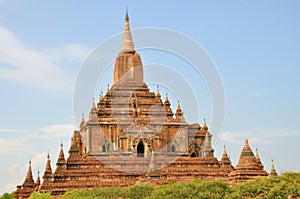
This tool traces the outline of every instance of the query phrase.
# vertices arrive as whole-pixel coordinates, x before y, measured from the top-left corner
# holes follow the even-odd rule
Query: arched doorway
[[[189,156],[192,157],[196,157],[196,155],[197,154],[193,153]]]
[[[142,141],[141,140],[137,146],[137,157],[144,157],[144,145]]]

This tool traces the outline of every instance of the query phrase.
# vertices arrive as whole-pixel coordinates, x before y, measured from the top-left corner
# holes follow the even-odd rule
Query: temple
[[[259,176],[268,176],[257,152],[255,157],[246,139],[237,167],[233,166],[224,145],[224,150],[221,160],[216,159],[211,143],[212,135],[204,119],[203,125],[197,124],[190,124],[186,122],[179,100],[177,105],[177,109],[173,111],[167,95],[163,101],[158,86],[155,93],[149,89],[143,78],[143,67],[140,55],[135,51],[134,44],[130,30],[128,14],[126,12],[124,33],[121,48],[115,60],[113,79],[114,84],[109,88],[105,94],[101,93],[97,104],[93,98],[88,118],[83,117],[78,131],[73,132],[67,159],[64,154],[62,142],[55,169],[51,168],[50,155],[48,154],[42,183],[39,174],[35,183],[33,179],[30,162],[24,183],[18,186],[14,198],[28,198],[33,191],[46,192],[50,191],[54,195],[62,195],[66,190],[83,189],[90,189],[97,187],[119,186],[124,187],[140,183],[152,183],[158,185],[174,182],[190,181],[198,178],[204,180],[222,179],[232,184],[243,182]],[[273,164],[271,176],[277,175]]]

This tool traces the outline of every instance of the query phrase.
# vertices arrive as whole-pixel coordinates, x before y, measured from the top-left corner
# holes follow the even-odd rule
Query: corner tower
[[[128,13],[126,10],[125,23],[122,45],[121,49],[119,52],[115,62],[114,69],[114,84],[118,83],[125,84],[130,84],[139,85],[143,84],[143,71],[142,62],[140,56],[134,49],[134,45],[130,30]]]

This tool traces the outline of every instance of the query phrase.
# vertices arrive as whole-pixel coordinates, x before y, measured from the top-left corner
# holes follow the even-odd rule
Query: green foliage
[[[51,197],[51,192],[43,193],[33,192],[29,198],[30,199],[53,199],[52,195]]]
[[[228,198],[261,198],[270,199],[283,198],[287,198],[288,195],[292,194],[300,198],[300,173],[289,172],[283,174],[276,178],[257,178],[253,180],[246,183],[240,184],[232,188],[232,193],[226,197]]]
[[[83,190],[77,191],[69,191],[61,198],[66,199],[71,199],[75,198],[82,199],[90,199],[95,198],[99,199],[106,198],[129,198],[133,199],[137,198],[154,199],[158,199],[162,198],[166,199],[181,198],[185,198],[189,199],[193,198],[206,199],[236,199],[245,198],[249,199],[254,198],[267,198],[265,199],[287,198],[288,195],[292,194],[300,198],[300,173],[288,172],[290,173],[285,173],[276,178],[257,178],[249,182],[230,187],[228,183],[219,180],[204,182],[199,179],[193,180],[195,181],[185,183],[179,182],[166,184],[161,186],[157,186],[150,184],[144,184],[134,185],[127,188],[112,187],[110,188],[101,188],[84,191]]]
[[[139,185],[134,185],[127,188],[124,192],[124,197],[126,198],[137,199],[144,198],[152,194],[156,187],[152,184],[137,184]]]
[[[4,193],[0,198],[1,199],[12,199],[14,195],[15,192],[11,192],[13,193]]]
[[[254,198],[259,199],[268,199],[287,198],[288,195],[292,194],[300,198],[300,173],[289,172],[275,178],[271,178],[267,177],[255,179],[246,183],[239,184],[231,188],[228,183],[219,180],[204,182],[199,179],[195,179],[194,181],[185,183],[181,182],[171,183],[160,186],[156,186],[151,184],[140,184],[131,186],[127,188],[116,187],[96,188],[89,190],[78,190],[68,191],[60,198],[65,199],[103,199],[109,198],[116,199],[114,198],[135,199],[161,199],[159,198],[168,199],[179,198],[190,199],[194,198],[205,199],[250,199]],[[29,199],[52,199],[50,193],[33,193]],[[12,198],[13,193],[9,194],[5,193],[0,199],[8,199]]]
[[[124,197],[124,195],[125,189],[123,189],[119,187],[106,187],[104,188],[100,188],[88,190],[78,190],[68,191],[63,195],[62,199],[74,199],[72,198],[81,199],[93,199],[98,198],[96,199],[113,198]]]
[[[187,183],[178,183],[180,182],[160,186],[155,190],[152,193],[148,198],[150,199],[165,198],[198,198],[202,199],[209,198],[222,199],[228,194],[231,192],[230,187],[228,184],[220,180],[213,181],[207,182],[202,182],[199,180],[195,180],[195,181]]]

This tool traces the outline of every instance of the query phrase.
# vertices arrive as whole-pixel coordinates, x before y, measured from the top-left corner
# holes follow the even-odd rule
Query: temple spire
[[[204,117],[204,121],[203,128],[204,130],[208,130],[208,127],[206,123],[206,119]]]
[[[80,122],[84,123],[85,121],[84,117],[84,113],[82,113],[82,121]]]
[[[160,94],[159,85],[157,85],[156,96],[156,97],[160,99],[161,95]]]
[[[95,103],[95,99],[93,97],[92,104],[92,110],[96,109]]]
[[[262,164],[258,153],[258,149],[256,147],[256,154],[255,159],[256,157],[256,162],[258,163],[261,168],[262,169],[263,169],[263,165]]]
[[[46,168],[45,169],[45,173],[52,174],[51,162],[49,153],[48,151],[47,159]]]
[[[103,92],[101,90],[100,95],[100,101],[104,100],[103,99]]]
[[[183,120],[184,118],[183,117],[183,113],[181,109],[180,102],[178,99],[178,104],[175,116],[176,116],[176,119]]]
[[[47,181],[51,181],[52,175],[52,171],[50,157],[49,152],[48,152],[46,165],[43,177],[43,181],[45,182]]]
[[[180,111],[181,111],[180,101],[178,99],[178,103],[177,110]]]
[[[164,107],[167,114],[168,119],[169,118],[173,118],[173,114],[172,110],[170,106],[171,106],[170,102],[168,98],[168,94],[166,92],[166,97],[164,103]]]
[[[222,156],[221,162],[221,166],[224,168],[230,168],[231,166],[231,162],[226,150],[226,146],[224,144],[224,150]]]
[[[58,157],[57,164],[56,162],[57,167],[55,173],[56,173],[58,169],[65,168],[66,168],[66,163],[63,150],[63,144],[61,141],[60,147],[60,151]]]
[[[134,51],[134,45],[133,40],[131,34],[129,23],[129,20],[128,11],[126,8],[125,23],[124,32],[123,36],[122,47],[120,53],[127,52],[129,52]]]
[[[61,160],[65,161],[63,149],[63,143],[61,142],[59,155],[58,160],[60,161]]]
[[[240,155],[239,161],[237,166],[235,167],[238,169],[243,168],[257,168],[258,165],[260,170],[261,169],[261,165],[258,164],[252,150],[251,149],[249,145],[248,139],[245,139],[244,144],[244,146]]]
[[[271,171],[269,176],[272,177],[277,177],[278,175],[275,169],[274,162],[272,159],[272,164]]]
[[[107,83],[107,93],[109,93],[110,87],[109,83],[108,85]]]
[[[223,155],[221,156],[225,157],[229,156],[227,155],[226,146],[224,145]]]
[[[84,117],[84,113],[82,113],[82,119],[80,125],[80,129],[83,130],[84,128],[85,121]]]
[[[211,145],[211,141],[210,136],[211,136],[207,130],[205,136],[205,137],[202,144],[201,148],[201,152],[203,157],[213,157],[213,153],[214,151]]]
[[[209,137],[209,133],[207,131],[205,137],[204,147],[206,150],[209,149],[213,148],[211,146],[211,142]]]
[[[27,173],[26,178],[32,178],[32,172],[31,165],[31,161],[30,159]]]
[[[89,114],[89,119],[90,123],[92,121],[97,121],[97,111],[94,98],[93,97],[91,108],[91,110]]]
[[[30,159],[27,172],[25,180],[23,184],[23,187],[34,187],[34,182],[32,172],[31,164],[31,160]]]
[[[36,184],[38,187],[41,183],[40,178],[40,173],[38,169],[37,175]]]

